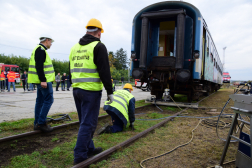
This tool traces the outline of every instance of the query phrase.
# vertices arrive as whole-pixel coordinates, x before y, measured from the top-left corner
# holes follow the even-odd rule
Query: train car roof
[[[187,15],[188,15],[194,19],[201,19],[203,24],[209,35],[214,46],[216,51],[219,58],[220,59],[217,49],[215,45],[212,37],[205,20],[204,19],[201,13],[198,8],[191,4],[187,2],[179,1],[162,1],[164,2],[160,2],[152,4],[146,7],[141,10],[134,16],[133,23],[134,24],[138,21],[136,20],[141,20],[141,15],[146,12],[157,11],[161,11],[167,9],[173,9],[184,8],[186,11]],[[222,66],[221,69],[223,68]]]
[[[162,2],[159,2],[148,6],[139,11],[135,16],[133,20],[134,23],[141,15],[141,14],[145,12],[156,11],[167,9],[173,9],[182,8],[186,9],[187,13],[193,17],[193,16],[197,16],[201,17],[202,16],[199,10],[193,5],[189,3],[180,1],[166,1]]]

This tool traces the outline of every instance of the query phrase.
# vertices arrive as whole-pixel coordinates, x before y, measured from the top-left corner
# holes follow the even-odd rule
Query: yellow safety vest
[[[107,105],[111,106],[115,108],[122,113],[124,117],[127,121],[128,123],[129,121],[128,111],[129,101],[133,98],[135,97],[128,91],[126,90],[119,90],[114,92],[113,93],[114,97],[114,101],[110,104],[107,103],[110,101],[106,101],[105,104],[106,105]]]
[[[99,74],[97,70],[97,66],[94,63],[94,56],[93,52],[95,47],[99,42],[100,41],[95,41],[85,45],[81,45],[78,43],[74,45],[71,49],[71,52],[69,57],[70,63],[70,70],[71,74],[72,86],[74,88],[78,88],[91,91],[100,91],[103,89],[103,85],[100,79],[100,78]]]
[[[37,72],[35,66],[36,65],[35,58],[35,52],[38,47],[40,47],[45,50],[46,56],[46,58],[44,64],[44,73],[46,78],[46,82],[53,82],[55,79],[55,74],[52,62],[46,50],[42,45],[37,45],[39,46],[36,46],[32,53],[30,60],[28,72],[28,83],[41,83],[37,74]]]

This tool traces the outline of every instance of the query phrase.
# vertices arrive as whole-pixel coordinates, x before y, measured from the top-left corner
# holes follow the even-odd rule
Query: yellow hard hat
[[[86,28],[90,26],[100,28],[101,29],[101,33],[105,32],[104,31],[102,27],[102,25],[100,21],[94,18],[92,18],[92,20],[91,18],[87,24]]]
[[[124,89],[129,89],[133,91],[133,88],[131,84],[130,83],[126,83],[123,88]]]

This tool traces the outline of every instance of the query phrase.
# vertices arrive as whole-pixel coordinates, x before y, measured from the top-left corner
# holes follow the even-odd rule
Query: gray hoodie
[[[56,75],[55,80],[56,82],[60,82],[60,75]]]

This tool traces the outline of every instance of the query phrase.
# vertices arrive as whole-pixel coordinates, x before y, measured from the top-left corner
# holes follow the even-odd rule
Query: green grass
[[[52,149],[46,150],[36,151],[31,154],[20,155],[12,158],[10,163],[6,168],[13,167],[51,167],[71,167],[73,162],[73,150],[75,146],[76,142],[77,135],[73,136],[67,142],[63,143]],[[161,120],[147,121],[136,120],[134,123],[135,131],[131,131],[128,126],[121,132],[113,134],[104,134],[94,137],[93,140],[96,147],[101,147],[105,150],[110,148],[117,144],[118,144],[143,131],[157,124]],[[150,119],[160,118],[169,116],[167,114],[153,113],[148,112],[148,113],[141,116],[140,118]],[[113,158],[120,158],[123,154],[122,152],[118,152],[112,155]],[[104,160],[95,165],[90,166],[92,167],[98,167],[105,164],[107,160]],[[59,138],[52,138],[51,142],[57,141]],[[125,149],[124,152],[128,152],[128,149]],[[137,115],[136,118],[139,118]]]
[[[15,121],[9,121],[0,123],[0,138],[12,135],[14,135],[30,131],[33,131],[34,123],[33,125],[34,119],[35,118],[30,118],[26,119],[23,119]],[[62,121],[55,123],[48,123],[52,126],[57,126],[59,125],[78,121],[78,116],[76,112],[69,112],[71,113],[67,113],[72,119],[72,121]],[[139,100],[141,101],[136,101],[135,107],[143,106],[146,105],[145,100]],[[107,115],[107,114],[101,107],[100,111],[100,115],[99,116]],[[47,117],[51,117],[58,114],[54,114],[49,116]]]
[[[139,107],[151,104],[152,103],[145,103],[145,100],[140,100],[135,102],[135,107]]]
[[[59,140],[59,138],[55,137],[56,138],[52,138],[51,142],[54,142]]]

